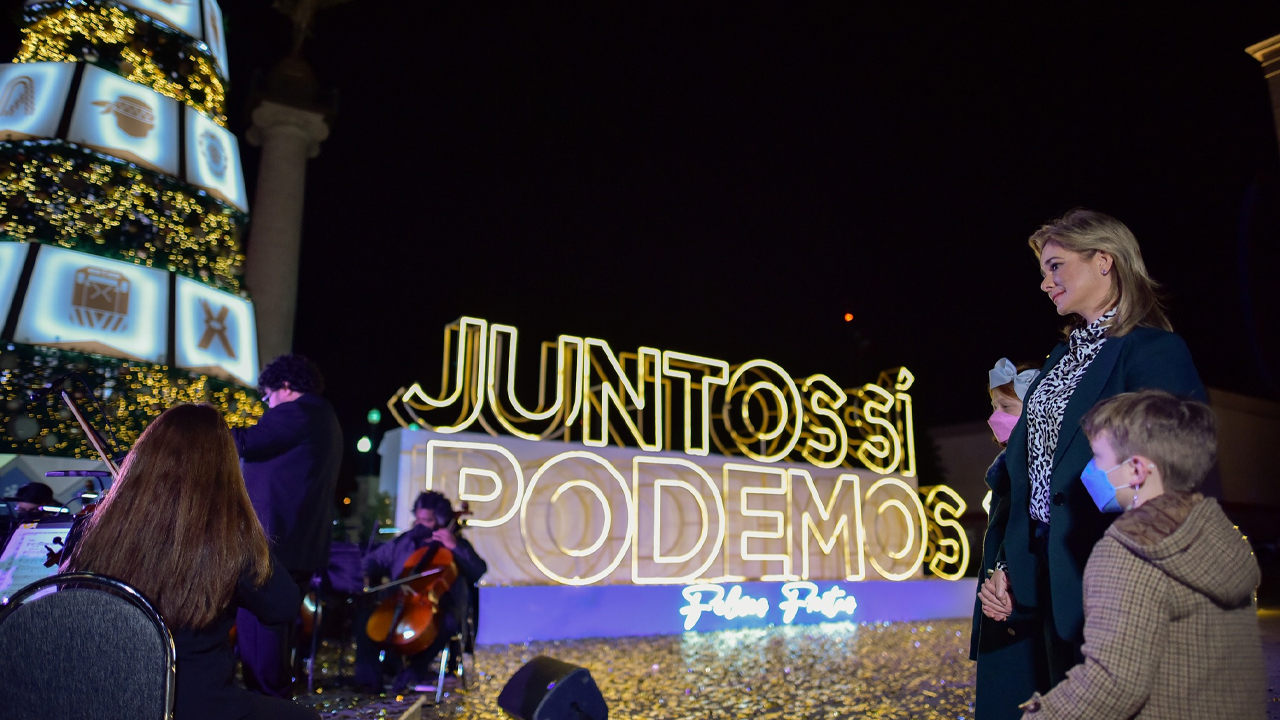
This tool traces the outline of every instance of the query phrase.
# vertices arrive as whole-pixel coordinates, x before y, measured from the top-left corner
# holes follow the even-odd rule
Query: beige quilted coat
[[[1084,576],[1084,658],[1053,691],[1028,703],[1024,720],[1046,720],[1063,718],[1169,720],[1202,719],[1260,720],[1265,717],[1266,679],[1252,594],[1260,578],[1259,568],[1248,544],[1214,500],[1195,495],[1166,495],[1157,497],[1117,519],[1091,553]]]

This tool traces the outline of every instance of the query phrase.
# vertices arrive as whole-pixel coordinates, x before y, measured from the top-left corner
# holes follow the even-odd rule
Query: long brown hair
[[[168,409],[148,426],[127,456],[115,485],[87,522],[85,532],[63,569],[86,570],[110,576],[133,585],[155,604],[171,627],[200,628],[209,625],[231,602],[240,574],[248,569],[256,584],[264,583],[271,572],[267,539],[248,497],[230,429],[217,410],[209,404],[183,404]]]
[[[1116,316],[1106,332],[1107,336],[1123,336],[1139,325],[1172,331],[1172,327],[1163,309],[1158,284],[1148,273],[1136,237],[1121,221],[1102,213],[1078,208],[1043,226],[1029,238],[1029,244],[1039,259],[1045,245],[1052,242],[1070,252],[1081,254],[1087,260],[1093,258],[1101,250],[1113,257],[1114,280],[1106,302],[1117,309]],[[1073,324],[1064,331],[1069,335],[1072,328],[1082,326],[1085,319],[1076,315]]]

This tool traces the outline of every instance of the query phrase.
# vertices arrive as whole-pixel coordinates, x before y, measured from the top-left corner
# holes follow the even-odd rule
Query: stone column
[[[320,143],[328,136],[329,128],[322,113],[264,100],[252,111],[253,124],[246,135],[250,143],[262,148],[246,263],[245,282],[255,306],[260,361],[264,364],[277,356],[291,351],[297,299],[297,288],[307,160],[318,156]]]
[[[1245,50],[1262,64],[1264,75],[1268,83],[1272,102],[1273,118],[1276,126],[1277,136],[1280,140],[1280,34],[1250,47]]]

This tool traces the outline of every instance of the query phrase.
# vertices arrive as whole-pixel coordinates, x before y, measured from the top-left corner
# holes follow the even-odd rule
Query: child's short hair
[[[1082,428],[1091,441],[1105,432],[1119,460],[1142,454],[1153,460],[1159,469],[1166,489],[1175,492],[1190,492],[1202,482],[1215,461],[1217,449],[1217,419],[1208,405],[1197,401],[1179,398],[1165,391],[1149,389],[1114,396],[1098,403],[1082,419]]]

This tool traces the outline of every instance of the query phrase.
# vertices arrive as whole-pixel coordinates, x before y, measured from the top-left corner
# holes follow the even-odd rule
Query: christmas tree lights
[[[14,62],[89,62],[193,107],[221,125],[226,126],[224,81],[216,70],[216,64],[204,43],[176,31],[144,14],[113,3],[83,0],[74,4],[50,3],[28,6],[22,43]]]
[[[256,340],[253,331],[236,334],[227,323],[253,328],[252,305],[244,300],[242,238],[248,223],[242,188],[231,196],[239,208],[174,175],[183,167],[177,162],[161,162],[137,148],[149,137],[185,145],[168,145],[213,176],[199,182],[224,194],[241,179],[235,137],[225,132],[225,76],[209,45],[190,33],[207,34],[222,49],[221,14],[213,0],[184,0],[183,10],[201,11],[194,23],[169,24],[126,5],[104,0],[67,0],[26,5],[22,42],[1,90],[13,111],[1,117],[0,166],[0,243],[20,243],[6,290],[13,301],[0,343],[0,453],[95,457],[75,419],[54,390],[67,390],[99,431],[109,427],[123,450],[132,445],[150,421],[173,404],[208,402],[218,408],[232,427],[252,426],[265,409],[254,389],[229,379],[256,377]],[[144,332],[152,352],[132,351],[127,333]],[[212,120],[183,141],[181,117],[188,128]],[[195,280],[199,293],[168,290],[193,286],[174,274]],[[197,343],[204,354],[194,363],[187,343]],[[195,110],[173,113],[170,98]],[[67,129],[69,124],[93,129],[87,136]],[[48,77],[70,78],[56,91]],[[32,131],[31,118],[53,117]],[[90,76],[104,83],[103,89],[90,89]],[[39,253],[26,252],[29,243],[44,246]],[[57,332],[29,330],[58,325]],[[174,367],[175,356],[190,369]],[[222,340],[199,345],[204,337]],[[63,382],[70,372],[80,379]]]

